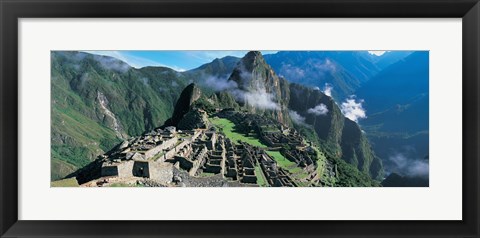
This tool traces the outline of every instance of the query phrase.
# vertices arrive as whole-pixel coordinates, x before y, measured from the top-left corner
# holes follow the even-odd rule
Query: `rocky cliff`
[[[168,119],[165,123],[165,126],[178,126],[179,122],[183,119],[184,115],[188,113],[191,109],[193,103],[200,98],[202,94],[200,89],[193,83],[191,83],[184,89],[180,95],[180,96],[175,105],[174,111],[172,117]]]
[[[235,82],[237,87],[229,91],[235,98],[240,106],[252,113],[262,114],[273,118],[282,123],[286,124],[290,121],[288,115],[289,88],[286,80],[277,76],[270,66],[266,63],[260,52],[256,51],[251,51],[244,56],[237,64],[228,80]]]
[[[304,120],[296,123],[301,123],[312,126],[321,141],[321,147],[329,154],[356,166],[359,170],[364,172],[375,178],[379,178],[383,173],[382,164],[380,159],[376,157],[366,137],[357,124],[344,116],[338,106],[332,98],[324,94],[320,91],[297,84],[290,84],[290,94],[289,109]]]

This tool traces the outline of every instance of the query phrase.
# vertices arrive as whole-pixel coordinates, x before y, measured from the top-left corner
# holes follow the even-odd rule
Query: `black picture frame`
[[[1,25],[0,30],[1,52],[0,65],[0,117],[0,170],[0,209],[1,213],[0,230],[1,237],[155,237],[259,237],[263,236],[278,237],[300,237],[304,236],[319,237],[479,237],[479,149],[479,79],[480,5],[477,0],[277,0],[141,0],[96,1],[92,0],[0,0]],[[86,18],[177,17],[257,17],[261,18],[296,17],[334,17],[338,18],[369,17],[403,18],[407,17],[430,18],[462,18],[463,59],[462,99],[463,119],[463,155],[462,159],[463,165],[463,221],[457,221],[32,221],[18,220],[18,167],[17,162],[18,150],[18,18],[75,18]]]

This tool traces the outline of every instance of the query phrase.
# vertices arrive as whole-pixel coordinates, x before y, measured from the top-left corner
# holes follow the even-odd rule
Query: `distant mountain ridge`
[[[364,106],[368,113],[368,117],[359,123],[366,132],[378,155],[382,157],[387,170],[404,175],[408,172],[404,164],[416,164],[429,154],[429,51],[418,51],[391,65],[378,74],[356,91],[357,97],[364,99]],[[398,158],[403,158],[407,161],[397,162]],[[423,171],[422,176],[426,176],[429,171]]]
[[[266,60],[278,74],[286,78],[288,81],[322,89],[327,85],[333,87],[332,95],[337,101],[341,101],[345,98],[352,94],[365,83],[382,70],[411,53],[404,51],[393,51],[384,53],[382,56],[376,56],[371,54],[366,51],[281,51],[275,54],[264,55]]]

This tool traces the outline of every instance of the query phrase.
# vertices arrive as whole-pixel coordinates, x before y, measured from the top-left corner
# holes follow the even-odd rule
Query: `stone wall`
[[[173,146],[178,142],[178,138],[177,137],[173,137],[173,138],[163,141],[161,144],[145,152],[145,159],[148,159],[153,157],[159,153],[163,150],[167,149]]]
[[[160,183],[166,185],[172,182],[173,178],[173,171],[174,165],[170,163],[158,162],[154,162],[150,161],[150,179],[151,179]]]
[[[123,178],[128,177],[132,177],[133,175],[133,169],[134,161],[126,161],[122,163],[117,165],[118,171],[118,177]]]

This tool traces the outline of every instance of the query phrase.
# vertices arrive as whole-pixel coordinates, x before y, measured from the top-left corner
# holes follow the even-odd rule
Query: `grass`
[[[292,177],[299,179],[303,179],[308,178],[309,174],[299,167],[293,162],[292,162],[287,159],[278,151],[266,151],[266,153],[272,157],[277,163],[280,167],[288,171],[292,174]]]
[[[287,169],[289,169],[293,167],[296,167],[296,164],[292,162],[287,159],[278,151],[266,151],[266,153],[272,157],[277,163],[280,167]]]
[[[79,187],[79,185],[76,179],[74,178],[67,178],[69,179],[65,179],[51,182],[51,187]]]
[[[62,179],[67,175],[74,172],[75,171],[77,167],[74,165],[72,165],[65,161],[57,159],[59,157],[55,155],[54,156],[54,152],[52,149],[51,167],[52,171],[55,171],[55,173],[51,173],[51,181],[61,180]]]
[[[51,53],[51,144],[52,157],[51,176],[52,180],[62,178],[71,172],[84,166],[120,142],[111,126],[110,118],[104,118],[98,107],[97,91],[103,93],[109,101],[108,108],[114,113],[124,132],[129,135],[138,135],[157,126],[171,116],[177,99],[188,80],[183,76],[179,76],[173,71],[165,71],[160,68],[149,68],[130,70],[126,73],[121,73],[104,67],[93,57],[87,55],[80,60],[75,52],[68,52],[64,53]],[[143,80],[148,78],[153,79],[146,83]],[[173,82],[179,85],[173,86]]]
[[[262,148],[266,148],[267,146],[260,142],[259,138],[248,136],[246,136],[241,133],[237,132],[235,129],[235,124],[229,120],[224,118],[215,118],[210,121],[224,133],[226,137],[233,141],[235,144],[237,141],[241,141],[249,144],[253,146],[256,146]]]
[[[199,174],[199,177],[205,178],[206,177],[210,177],[216,175],[215,173],[201,172],[203,173]]]
[[[257,184],[262,187],[264,187],[268,186],[268,185],[265,179],[262,171],[260,166],[256,165],[258,166],[255,166],[255,172],[257,179]]]
[[[317,174],[319,178],[323,178],[325,176],[323,176],[325,171],[325,167],[327,160],[327,159],[323,152],[322,152],[316,147],[311,147],[316,151],[317,157]]]
[[[155,161],[156,161],[162,157],[163,155],[164,157],[165,152],[161,151],[161,152],[157,154],[151,158],[149,159]]]

